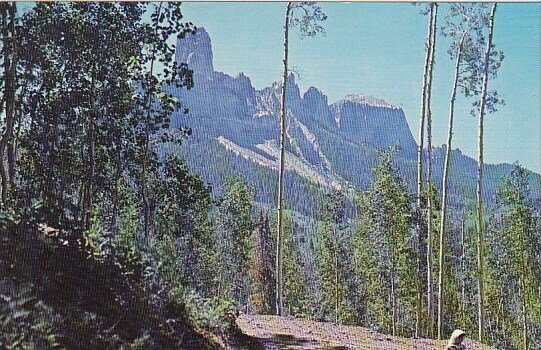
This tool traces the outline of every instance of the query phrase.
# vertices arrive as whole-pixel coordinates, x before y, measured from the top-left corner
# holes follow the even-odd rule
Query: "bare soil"
[[[427,339],[416,339],[396,337],[383,334],[361,327],[345,326],[332,323],[316,322],[298,318],[261,315],[240,315],[237,320],[237,325],[246,337],[234,348],[256,350],[279,349],[313,349],[340,350],[344,349],[381,350],[404,350],[408,349],[431,350],[441,350],[445,348],[446,342]],[[477,343],[467,338],[465,344],[467,350],[493,350],[493,348]]]

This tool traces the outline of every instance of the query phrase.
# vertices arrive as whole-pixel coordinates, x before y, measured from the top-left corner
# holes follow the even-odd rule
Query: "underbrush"
[[[38,230],[16,221],[0,219],[0,348],[15,349],[51,349],[58,348],[81,349],[138,349],[215,349],[221,347],[216,341],[196,330],[194,325],[219,328],[222,324],[221,306],[189,296],[182,302],[166,295],[155,285],[149,285],[142,262],[108,259],[102,256],[96,256],[86,248],[84,238],[77,238],[45,226]],[[206,310],[202,313],[194,312],[197,310]]]

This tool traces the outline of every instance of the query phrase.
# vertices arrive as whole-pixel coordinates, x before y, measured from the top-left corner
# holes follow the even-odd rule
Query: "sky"
[[[365,94],[379,97],[403,109],[413,134],[416,139],[421,103],[421,94],[427,25],[427,17],[419,13],[420,8],[407,3],[320,3],[328,18],[324,23],[326,34],[313,38],[302,38],[295,29],[290,36],[290,67],[299,75],[297,79],[302,93],[313,85],[328,96],[331,104],[350,94]],[[495,19],[494,42],[498,49],[504,50],[505,58],[497,78],[489,83],[489,89],[496,89],[507,104],[485,118],[485,163],[512,163],[516,161],[531,170],[541,173],[541,3],[499,3]],[[285,3],[270,2],[250,3],[184,2],[183,9],[185,20],[207,29],[212,41],[215,70],[234,75],[243,72],[250,78],[255,88],[261,89],[281,79],[282,31]],[[433,122],[433,144],[437,146],[446,143],[449,101],[452,84],[454,63],[446,52],[450,41],[440,36],[437,41],[432,100]],[[472,101],[461,97],[457,101],[453,139],[453,147],[472,157],[477,158],[477,118],[469,114]],[[441,4],[437,24],[442,25],[448,4]]]

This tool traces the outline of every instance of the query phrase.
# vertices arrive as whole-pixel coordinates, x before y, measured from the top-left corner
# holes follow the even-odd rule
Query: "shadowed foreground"
[[[238,348],[249,349],[317,349],[325,350],[358,349],[404,350],[409,349],[436,350],[443,350],[447,342],[427,339],[414,339],[395,337],[378,333],[365,328],[337,325],[332,323],[314,322],[299,318],[253,315],[241,315],[237,320],[237,324],[246,336],[242,344],[238,344]],[[466,339],[465,344],[468,350],[489,350],[493,348]]]

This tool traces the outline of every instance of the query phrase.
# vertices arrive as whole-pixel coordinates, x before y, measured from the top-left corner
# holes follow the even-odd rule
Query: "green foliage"
[[[351,263],[351,237],[345,223],[345,198],[342,194],[336,193],[330,193],[321,215],[317,231],[316,242],[316,262],[322,283],[323,295],[323,310],[325,319],[346,323],[351,323],[355,321],[356,317],[347,287],[349,281],[353,278],[354,271],[348,270]]]
[[[360,253],[361,256],[368,254],[368,261],[374,262],[360,267],[364,280],[371,280],[367,291],[370,302],[367,306],[367,311],[370,323],[378,325],[381,330],[397,332],[400,328],[400,334],[405,335],[411,334],[414,325],[416,286],[417,277],[416,256],[410,238],[410,226],[409,218],[411,214],[410,201],[404,181],[397,175],[397,171],[393,164],[393,149],[381,154],[379,165],[374,168],[375,178],[370,189],[360,196],[359,210],[363,223],[359,231],[359,242],[368,245],[356,247],[360,250],[367,250],[369,253]]]
[[[51,349],[60,348],[59,337],[58,333],[60,325],[59,319],[54,313],[52,309],[41,302],[35,296],[31,285],[24,285],[20,286],[7,280],[2,280],[0,284],[0,347],[7,349]]]
[[[461,69],[458,78],[458,87],[466,97],[477,96],[481,94],[484,72],[484,53],[487,39],[484,30],[489,25],[490,7],[488,3],[454,3],[450,7],[446,17],[446,22],[442,29],[444,36],[449,36],[453,40],[448,52],[453,60],[461,50]],[[495,50],[495,45],[493,44],[489,61],[489,67],[488,76],[490,80],[495,78],[504,58],[504,52]],[[487,91],[485,109],[489,112],[495,112],[498,105],[505,103],[495,90]],[[476,100],[471,111],[472,115],[477,115],[479,107],[479,101]]]
[[[155,225],[156,233],[152,238],[153,247],[156,253],[159,264],[159,269],[166,283],[173,287],[183,286],[191,288],[205,294],[209,294],[209,286],[213,285],[214,273],[213,259],[214,249],[214,244],[209,217],[212,203],[210,189],[200,178],[190,173],[182,160],[175,156],[168,156],[164,163],[162,174],[151,188],[156,201],[155,218]]]
[[[283,293],[283,302],[284,310],[288,315],[305,317],[309,314],[308,305],[308,297],[306,287],[306,277],[304,273],[301,259],[298,234],[299,230],[292,217],[292,212],[286,211],[284,216],[283,247]]]
[[[275,250],[275,246],[269,225],[269,221],[267,213],[262,213],[253,230],[253,240],[254,244],[251,253],[249,274],[250,280],[250,286],[249,307],[259,314],[270,314],[274,313],[275,303],[275,276],[274,272]]]
[[[187,316],[192,326],[216,330],[233,327],[236,312],[247,309],[262,313],[274,312],[275,244],[267,215],[253,221],[254,208],[266,207],[276,195],[275,175],[255,168],[246,160],[233,161],[214,142],[206,148],[187,144],[187,157],[198,158],[218,189],[213,196],[211,187],[190,171],[182,159],[168,154],[192,132],[188,127],[171,128],[170,115],[187,112],[165,87],[193,87],[193,71],[184,63],[174,62],[171,41],[197,31],[191,22],[184,22],[179,3],[37,3],[17,16],[14,4],[1,3],[2,41],[2,83],[0,162],[9,168],[3,179],[2,198],[0,228],[3,232],[22,225],[26,229],[15,234],[17,249],[29,248],[7,263],[3,260],[12,250],[0,240],[0,263],[9,266],[26,261],[18,277],[31,275],[49,295],[66,297],[53,307],[46,305],[31,284],[0,283],[0,348],[55,348],[64,342],[63,327],[69,326],[78,342],[93,347],[169,348],[183,342]],[[324,199],[321,188],[292,173],[285,184],[290,203],[300,203],[304,210],[286,213],[283,242],[284,304],[286,314],[363,325],[408,336],[414,333],[417,284],[420,279],[416,263],[420,250],[411,241],[411,199],[396,164],[406,173],[410,168],[406,157],[394,162],[393,151],[384,152],[373,172],[374,180],[356,202],[358,215],[351,215],[351,199],[335,193]],[[538,205],[531,200],[524,169],[516,167],[502,186],[488,233],[491,248],[486,251],[487,300],[495,300],[487,306],[492,342],[506,349],[520,348],[524,319],[531,348],[541,347],[541,302],[539,298],[541,275],[541,222]],[[445,258],[445,328],[475,331],[475,248],[470,219],[466,219],[466,241],[459,241],[457,224],[451,225]],[[468,97],[478,93],[482,68],[479,60],[485,39],[481,30],[487,20],[486,5],[452,4],[446,34],[452,37],[451,55],[455,55],[462,33],[466,33],[459,85]],[[340,160],[333,167],[351,182],[364,186],[370,175],[345,166],[352,161],[373,165],[376,152],[362,145],[351,154],[350,140],[337,140],[334,133],[322,127],[314,131],[331,158]],[[324,30],[319,24],[327,18],[316,3],[292,3],[291,26],[299,27],[302,35],[312,36]],[[243,120],[215,126],[215,120],[199,121],[199,126],[218,136],[225,128],[234,136],[254,128],[264,131],[260,120]],[[503,58],[501,52],[490,57],[490,78],[495,76]],[[488,93],[489,112],[502,102],[494,91]],[[37,223],[44,233],[29,244],[25,233],[33,233]],[[224,180],[233,173],[242,173],[252,184],[238,178]],[[7,71],[6,58],[19,58]],[[16,110],[8,112],[7,104],[16,101]],[[15,53],[10,44],[16,38],[19,43]],[[6,77],[11,77],[16,88],[10,88]],[[456,259],[464,247],[464,261]],[[310,220],[320,211],[317,224]],[[77,307],[72,314],[65,305]],[[433,231],[434,247],[439,235]]]
[[[535,343],[535,330],[540,328],[541,322],[539,311],[540,298],[539,291],[541,284],[539,266],[536,262],[539,246],[539,235],[536,231],[536,209],[532,200],[525,169],[516,164],[499,189],[498,197],[499,207],[497,213],[499,219],[492,229],[491,240],[492,238],[491,252],[487,253],[487,258],[490,263],[491,270],[487,278],[492,300],[498,300],[498,304],[488,305],[488,312],[497,321],[495,325],[497,331],[491,340],[495,343],[513,349],[520,349],[525,348],[525,343]]]
[[[238,307],[246,305],[248,297],[248,272],[249,254],[251,247],[251,236],[253,227],[252,216],[252,202],[253,198],[252,189],[239,177],[229,179],[223,196],[218,205],[216,216],[217,244],[217,250],[219,269],[218,292],[222,297],[234,300]]]
[[[200,297],[197,293],[180,288],[171,290],[171,297],[175,300],[179,300],[186,308],[190,322],[196,326],[208,329],[222,330],[229,329],[234,325],[236,317],[236,309],[234,303],[228,300],[217,297],[204,298]]]
[[[292,13],[289,25],[294,27],[298,26],[302,36],[312,37],[317,35],[319,33],[325,33],[323,27],[318,23],[327,20],[327,15],[323,12],[318,4],[314,2],[291,2]]]
[[[170,117],[173,112],[187,113],[178,100],[162,89],[163,85],[188,88],[193,86],[192,72],[185,63],[174,62],[175,47],[170,40],[194,33],[197,28],[190,22],[184,22],[179,3],[36,3],[14,20],[17,26],[14,31],[19,41],[15,74],[18,104],[16,113],[17,187],[10,202],[12,212],[23,215],[24,223],[36,222],[57,235],[51,238],[55,242],[61,239],[65,247],[84,250],[85,262],[106,268],[121,269],[124,279],[143,278],[142,287],[149,301],[161,305],[168,304],[165,291],[182,287],[207,296],[216,292],[215,230],[209,216],[213,206],[210,187],[191,174],[179,158],[158,156],[158,150],[164,145],[178,144],[192,132],[186,128],[171,128]],[[133,341],[133,346],[155,345],[155,334],[144,335]],[[2,207],[2,215],[11,216],[6,208]],[[8,8],[2,4],[2,12]]]

